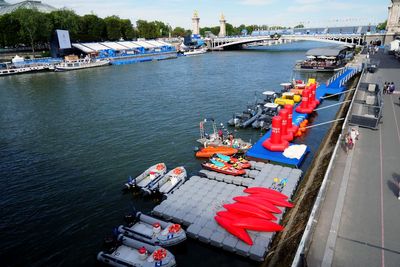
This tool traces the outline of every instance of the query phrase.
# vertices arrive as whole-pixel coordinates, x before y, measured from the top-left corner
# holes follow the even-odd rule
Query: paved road
[[[400,202],[397,198],[399,193],[400,175],[400,112],[399,95],[387,95],[383,97],[385,102],[383,122],[377,131],[359,128],[360,137],[353,151],[348,154],[341,150],[338,154],[326,197],[307,258],[308,266],[370,266],[400,266]],[[400,63],[386,55],[378,54],[374,59],[380,61],[380,68],[376,73],[367,75],[362,78],[366,82],[374,82],[380,84],[386,81],[393,81],[400,89]],[[340,207],[338,197],[343,189],[343,184],[345,184],[343,203],[343,208]],[[330,232],[334,227],[335,218],[338,219],[337,232]],[[335,242],[331,242],[333,236]]]

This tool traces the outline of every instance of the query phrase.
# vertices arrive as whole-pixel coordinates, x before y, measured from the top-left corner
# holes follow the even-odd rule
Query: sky
[[[158,20],[168,23],[173,27],[179,26],[189,29],[193,28],[191,20],[194,10],[198,11],[200,19],[200,27],[213,26],[218,26],[221,13],[223,13],[228,23],[238,26],[242,24],[248,25],[252,24],[259,25],[279,25],[292,27],[301,23],[307,27],[346,26],[368,25],[370,23],[374,25],[387,19],[390,0],[196,0],[153,0],[149,1],[143,0],[139,1],[135,0],[43,0],[41,1],[57,8],[65,7],[73,10],[80,15],[93,13],[101,17],[112,15],[117,15],[122,18],[129,18],[133,22],[139,19],[143,19],[151,21]],[[21,2],[17,0],[5,0],[10,3]]]

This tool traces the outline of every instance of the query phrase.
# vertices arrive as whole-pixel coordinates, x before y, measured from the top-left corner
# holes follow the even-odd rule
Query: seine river
[[[220,52],[191,57],[182,57],[174,60],[109,67],[62,73],[46,73],[0,78],[0,240],[1,244],[0,261],[2,266],[96,266],[96,254],[101,249],[103,237],[111,233],[112,228],[122,223],[123,215],[133,207],[147,213],[159,202],[153,199],[130,194],[123,194],[121,188],[129,175],[135,176],[157,162],[165,162],[169,168],[182,165],[193,175],[200,169],[200,161],[196,160],[193,152],[199,133],[198,124],[203,118],[212,117],[219,122],[226,122],[234,112],[240,112],[262,92],[268,89],[279,90],[279,84],[292,78],[292,69],[296,60],[305,59],[305,53],[309,48],[326,45],[304,42],[248,51]],[[184,246],[176,250],[172,249],[180,266],[248,266],[256,264],[247,260],[189,239]],[[328,126],[313,129],[311,147],[316,148]],[[256,141],[260,136],[260,132],[249,129],[235,133],[247,140]],[[318,115],[318,120],[324,120],[335,114],[331,111]],[[312,154],[307,157],[304,167],[312,160]]]

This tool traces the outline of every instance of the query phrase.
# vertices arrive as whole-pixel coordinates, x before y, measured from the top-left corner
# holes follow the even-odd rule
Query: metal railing
[[[312,235],[316,225],[316,219],[320,215],[322,201],[325,199],[327,188],[328,180],[330,175],[337,155],[337,151],[342,141],[343,134],[348,122],[356,95],[361,82],[361,78],[358,82],[350,105],[347,113],[340,133],[324,177],[319,191],[312,210],[306,225],[306,227],[297,250],[295,257],[292,263],[292,267],[297,267],[301,266],[304,260],[305,254],[306,249],[309,247]],[[364,70],[362,69],[361,77],[363,75]]]

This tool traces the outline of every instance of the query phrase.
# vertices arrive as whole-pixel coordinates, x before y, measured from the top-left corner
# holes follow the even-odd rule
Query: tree
[[[377,26],[377,30],[381,31],[382,30],[386,30],[387,24],[387,20],[386,20],[383,22],[378,24]]]
[[[100,18],[93,14],[88,14],[90,15],[84,15],[84,16],[80,18],[79,27],[78,39],[79,41],[88,42],[103,41],[107,39],[107,34],[106,27],[105,23],[102,18]]]
[[[172,36],[179,37],[184,37],[185,35],[185,29],[181,27],[176,27],[172,32]]]
[[[10,13],[12,14],[6,14],[2,16],[0,16],[0,47],[14,47],[18,45],[20,41],[19,39],[20,23],[19,21],[16,17],[14,13]]]
[[[304,25],[302,24],[298,24],[300,25],[297,25],[294,27],[295,29],[300,28],[304,28]]]
[[[51,27],[52,29],[51,23],[47,16],[42,16],[44,14],[35,9],[30,9],[20,8],[13,12],[15,16],[19,21],[20,27],[18,34],[22,42],[26,44],[30,44],[32,49],[33,54],[35,51],[35,46],[36,42],[44,42],[49,41],[51,34]]]
[[[107,35],[107,39],[111,41],[117,41],[122,37],[121,30],[121,22],[119,17],[117,16],[108,16],[110,17],[106,17],[104,20],[106,27]]]
[[[66,9],[60,9],[62,10],[57,10],[50,13],[49,16],[52,22],[52,29],[53,31],[59,29],[64,30],[68,30],[70,34],[72,40],[76,40],[79,30],[79,25],[81,20],[80,18],[74,11]]]
[[[136,23],[139,36],[139,37],[149,39],[153,39],[158,37],[159,35],[160,37],[160,30],[156,23],[154,22],[148,22],[145,20],[138,20]]]
[[[121,30],[122,38],[125,40],[132,40],[136,37],[136,33],[130,20],[128,19],[122,19],[120,20],[121,26]]]

